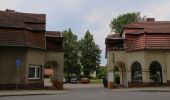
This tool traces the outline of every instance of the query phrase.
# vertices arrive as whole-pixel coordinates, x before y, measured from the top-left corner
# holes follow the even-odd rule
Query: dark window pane
[[[37,73],[36,78],[40,78],[40,68],[37,68],[36,72],[37,70],[36,75]]]
[[[138,83],[142,82],[142,69],[140,63],[136,62],[135,61],[132,65],[131,70],[131,76],[132,82],[138,82]]]
[[[150,78],[151,82],[160,83],[164,82],[163,81],[162,74],[162,68],[160,64],[158,63],[160,62],[154,61],[150,64],[149,70],[150,74]]]
[[[35,78],[35,68],[31,67],[29,69],[29,78]]]

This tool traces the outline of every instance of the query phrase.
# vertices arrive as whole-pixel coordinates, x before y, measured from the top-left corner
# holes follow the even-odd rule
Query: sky
[[[79,38],[80,40],[84,35],[87,30],[88,30],[92,33],[95,41],[99,46],[102,51],[101,58],[101,65],[106,65],[105,52],[105,39],[109,33],[110,34],[111,34],[111,30],[109,26],[113,18],[116,18],[118,15],[123,14],[129,12],[140,12],[141,16],[145,16],[151,18],[155,18],[155,20],[170,20],[170,0],[0,0],[0,10],[12,9],[18,12],[47,14],[46,15],[46,29],[49,31],[61,31],[66,30],[70,27],[75,35],[76,34]]]

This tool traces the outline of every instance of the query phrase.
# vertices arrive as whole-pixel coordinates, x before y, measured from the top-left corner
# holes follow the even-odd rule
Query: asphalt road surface
[[[107,89],[104,89],[102,85],[100,84],[65,84],[65,89],[66,93],[62,94],[50,95],[38,95],[20,96],[14,96],[4,97],[0,97],[0,100],[170,100],[170,92],[150,92],[132,91],[115,91]]]

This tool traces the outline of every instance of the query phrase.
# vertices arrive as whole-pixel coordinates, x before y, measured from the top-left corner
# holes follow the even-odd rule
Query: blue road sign
[[[16,65],[17,69],[20,67],[21,63],[21,59],[18,59],[17,57],[16,61]]]

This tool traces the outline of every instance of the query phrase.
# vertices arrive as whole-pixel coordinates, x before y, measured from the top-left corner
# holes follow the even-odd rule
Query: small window
[[[30,65],[29,68],[29,73],[28,78],[31,79],[40,79],[41,75],[42,70],[41,72],[41,66],[39,65]]]

